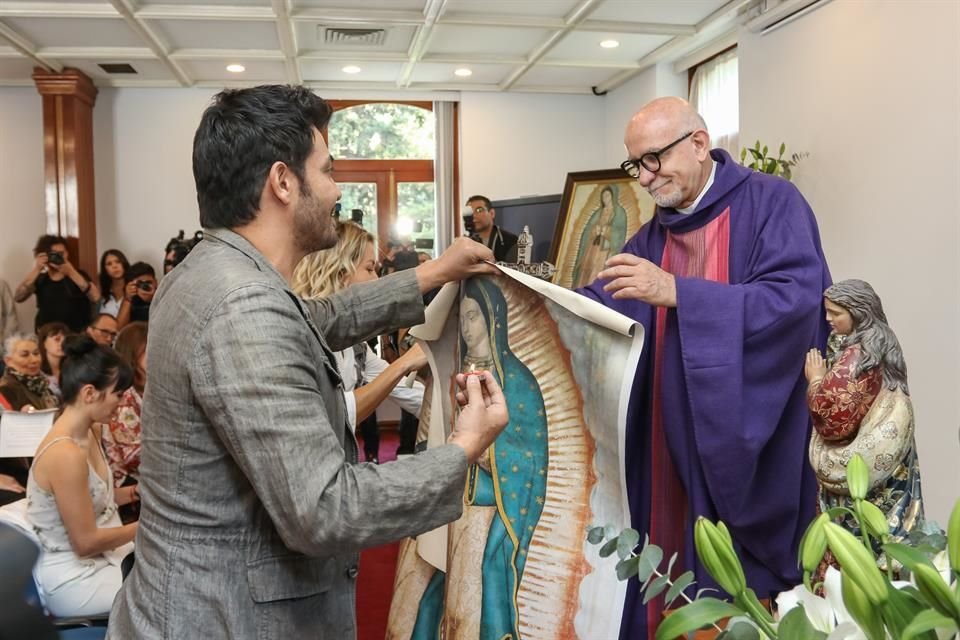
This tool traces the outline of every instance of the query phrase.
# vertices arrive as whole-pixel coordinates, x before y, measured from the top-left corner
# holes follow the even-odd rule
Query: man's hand
[[[605,291],[612,292],[613,299],[637,299],[655,306],[676,307],[676,284],[674,275],[661,269],[649,261],[630,254],[618,254],[607,261],[606,268],[597,275],[599,279],[610,280],[604,287]]]
[[[812,348],[806,355],[804,371],[805,376],[809,384],[814,384],[820,381],[826,375],[827,371],[826,362],[817,348]]]
[[[399,359],[403,366],[403,370],[407,373],[419,370],[428,364],[428,360],[426,355],[420,345],[416,344],[405,352]]]
[[[136,281],[129,281],[125,286],[124,294],[127,301],[132,301],[134,297],[138,296],[138,290],[137,286]]]
[[[470,464],[476,462],[480,456],[494,441],[509,421],[508,411],[502,391],[491,373],[485,371],[469,375],[459,374],[455,378],[458,386],[456,398],[461,410],[453,431],[448,441],[462,447]]]
[[[427,262],[415,268],[421,291],[425,293],[448,282],[461,280],[475,275],[492,274],[498,273],[497,268],[490,263],[494,262],[494,257],[492,251],[484,245],[469,239],[460,237],[439,258]]]
[[[35,258],[34,270],[38,273],[44,268],[48,266],[49,257],[48,257],[47,253],[38,253]]]

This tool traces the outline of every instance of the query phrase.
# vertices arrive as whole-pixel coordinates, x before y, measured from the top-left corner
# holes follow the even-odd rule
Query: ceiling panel
[[[267,83],[286,82],[287,78],[285,63],[281,61],[249,60],[231,58],[222,60],[177,60],[180,66],[191,79],[201,82],[214,81],[237,82],[263,82]],[[239,63],[246,67],[243,73],[231,73],[226,70],[226,66],[233,63]]]
[[[123,19],[98,18],[94,19],[46,18],[4,18],[4,22],[38,47],[113,46],[142,46],[143,42],[127,25]]]
[[[516,88],[519,89],[523,86],[531,85],[540,86],[572,86],[587,88],[601,84],[605,80],[619,72],[612,69],[561,67],[549,67],[537,65],[522,76],[516,83]]]
[[[377,46],[338,43],[333,45],[323,42],[323,31],[325,24],[314,22],[305,22],[297,21],[294,25],[296,44],[300,53],[311,51],[370,52],[383,52],[406,53],[416,32],[416,27],[410,26],[386,26],[386,37],[383,45]]]
[[[544,57],[548,60],[588,60],[600,63],[609,62],[630,63],[635,62],[651,51],[670,40],[671,36],[605,33],[601,32],[574,32],[567,35]],[[600,48],[600,42],[609,39],[617,40],[620,44],[618,48],[608,49]]]
[[[549,17],[565,17],[582,0],[526,0],[522,1],[514,0],[448,0],[445,6],[447,12],[459,12],[477,13],[481,12],[488,15],[515,15]]]
[[[181,6],[188,5],[192,6],[203,5],[230,6],[259,7],[271,7],[271,0],[158,0],[156,1],[145,1],[137,2],[137,6],[142,9],[152,7],[159,5],[171,5]]]
[[[472,55],[480,59],[485,55],[526,55],[544,41],[553,31],[542,29],[486,27],[450,26],[441,24],[435,27],[429,48],[430,53],[442,53]]]
[[[293,8],[333,8],[350,10],[357,9],[398,10],[410,10],[423,11],[427,0],[293,0]]]
[[[168,46],[175,50],[183,48],[195,49],[199,48],[208,49],[217,48],[232,49],[279,49],[276,22],[259,21],[223,20],[214,21],[206,20],[170,20],[164,19],[147,21]]]
[[[79,69],[88,75],[98,84],[105,84],[101,81],[129,82],[146,81],[176,81],[173,75],[163,63],[157,60],[99,60],[95,61],[85,60],[66,59],[61,61],[67,66]],[[128,63],[136,70],[138,74],[108,74],[101,69],[97,63],[124,62]]]
[[[342,68],[349,63],[311,60],[303,60],[300,64],[301,74],[305,82],[343,82],[348,81],[371,82],[395,82],[400,75],[405,63],[377,62],[356,63],[362,69],[360,73],[352,74],[343,73]]]
[[[726,4],[726,0],[607,0],[589,15],[590,19],[619,21],[695,25],[716,10]]]
[[[417,63],[411,78],[413,82],[482,84],[497,84],[506,78],[516,67],[515,65],[493,64],[465,64],[425,63]],[[459,77],[454,74],[455,70],[462,67],[468,67],[474,74],[468,77]]]

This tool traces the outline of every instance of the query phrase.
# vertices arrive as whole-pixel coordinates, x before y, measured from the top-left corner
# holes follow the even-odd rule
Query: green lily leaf
[[[921,634],[932,632],[936,629],[945,630],[949,632],[954,632],[959,630],[955,621],[932,610],[926,610],[919,613],[906,628],[902,636],[901,640],[911,640],[921,637]]]
[[[801,605],[794,608],[781,620],[777,629],[778,640],[818,640],[827,638],[827,634],[817,630],[813,627]]]
[[[734,623],[730,626],[718,636],[718,640],[722,638],[726,640],[760,640],[761,637],[758,629],[752,625],[742,620]]]
[[[919,565],[926,565],[933,568],[933,563],[924,553],[910,546],[899,543],[889,543],[882,545],[885,552],[912,571]]]
[[[708,625],[712,624],[721,619],[745,614],[741,610],[729,603],[711,598],[701,599],[674,611],[664,619],[657,629],[655,636],[656,640],[671,640]]]

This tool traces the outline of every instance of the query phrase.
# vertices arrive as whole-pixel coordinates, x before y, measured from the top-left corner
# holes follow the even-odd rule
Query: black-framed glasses
[[[658,172],[661,167],[661,156],[667,152],[672,148],[695,133],[695,130],[686,133],[681,136],[658,151],[645,153],[637,160],[629,159],[620,164],[620,168],[632,178],[638,178],[640,174],[640,166],[652,173]]]

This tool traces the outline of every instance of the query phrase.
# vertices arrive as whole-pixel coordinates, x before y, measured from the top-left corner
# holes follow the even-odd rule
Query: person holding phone
[[[157,289],[157,281],[153,267],[145,262],[135,262],[127,272],[124,298],[117,315],[118,328],[121,329],[131,322],[149,322],[150,306]]]
[[[63,322],[74,332],[81,332],[90,322],[91,304],[100,300],[100,289],[86,273],[75,268],[69,259],[70,255],[65,238],[53,235],[43,235],[38,240],[33,251],[35,258],[33,267],[15,291],[14,298],[17,303],[22,303],[35,294],[37,298],[35,329],[50,322]]]

